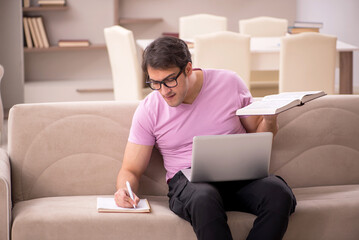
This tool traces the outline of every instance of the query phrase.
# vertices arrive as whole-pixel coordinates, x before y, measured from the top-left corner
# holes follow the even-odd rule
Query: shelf
[[[91,50],[106,49],[106,45],[104,44],[100,44],[96,45],[91,45],[87,47],[64,47],[52,46],[48,48],[26,48],[25,46],[24,51],[26,53],[45,52],[51,52],[68,51],[72,51]]]
[[[113,94],[114,90],[113,88],[78,88],[77,87],[76,92],[81,93],[95,93],[108,92],[112,92]]]
[[[128,24],[145,23],[150,23],[163,21],[163,18],[120,18],[119,20],[119,24]]]
[[[278,81],[251,81],[250,84],[251,87],[258,88],[265,88],[278,87]]]
[[[47,7],[33,7],[23,8],[22,11],[25,12],[31,12],[48,11],[60,11],[67,10],[68,8],[68,6],[49,6]]]
[[[27,103],[55,102],[82,101],[114,101],[113,84],[112,79],[81,80],[77,79],[68,80],[62,79],[57,80],[53,79],[46,81],[26,81],[24,84],[24,102]]]

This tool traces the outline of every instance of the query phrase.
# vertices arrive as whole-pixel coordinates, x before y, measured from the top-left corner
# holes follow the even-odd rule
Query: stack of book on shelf
[[[177,32],[164,32],[163,31],[162,36],[167,36],[179,38],[179,33]]]
[[[90,44],[89,40],[59,40],[58,42],[58,46],[61,47],[86,47],[90,46]]]
[[[30,7],[30,0],[23,0],[23,7],[26,8]]]
[[[48,40],[46,31],[44,26],[42,17],[38,17],[23,17],[23,24],[25,39],[25,46],[29,48],[49,48],[49,42]]]
[[[288,27],[288,32],[292,34],[295,34],[305,32],[319,32],[319,29],[323,27],[323,23],[321,22],[305,22],[295,21],[293,25],[293,26]]]
[[[66,2],[66,0],[38,0],[38,5],[42,7],[51,6],[53,7],[58,6],[65,6]]]

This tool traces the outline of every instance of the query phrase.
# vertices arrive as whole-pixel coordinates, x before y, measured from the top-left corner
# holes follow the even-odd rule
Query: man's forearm
[[[130,181],[129,182],[133,191],[136,192],[138,191],[139,185],[139,179],[136,175],[129,171],[121,169],[121,170],[118,175],[117,180],[117,185],[116,183],[117,190],[121,188],[126,188],[126,181]]]
[[[258,125],[257,132],[272,132],[274,137],[278,131],[277,116],[275,115],[269,115],[267,116],[263,116],[261,120]]]

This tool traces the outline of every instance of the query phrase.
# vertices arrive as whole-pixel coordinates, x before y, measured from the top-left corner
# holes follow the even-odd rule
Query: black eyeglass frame
[[[177,80],[180,75],[181,75],[185,68],[184,66],[177,75],[172,79],[171,77],[163,79],[162,81],[149,80],[149,76],[147,73],[147,77],[146,84],[153,90],[160,90],[162,86],[162,84],[166,86],[168,88],[173,88],[177,86],[178,85],[178,81]],[[171,82],[175,81],[177,83],[173,86],[169,86],[166,84],[166,80],[170,80],[168,81]],[[155,83],[160,84],[160,87],[158,89],[156,88],[151,87],[151,83]]]

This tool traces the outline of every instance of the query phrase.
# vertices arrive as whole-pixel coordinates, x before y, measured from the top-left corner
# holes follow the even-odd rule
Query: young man
[[[235,73],[225,70],[203,69],[192,69],[191,56],[186,43],[179,39],[170,37],[164,37],[156,40],[145,49],[142,67],[147,76],[147,82],[154,91],[141,102],[134,115],[130,134],[126,148],[122,166],[117,179],[117,191],[115,195],[116,204],[123,207],[131,207],[140,200],[136,195],[134,201],[130,198],[126,188],[126,181],[130,181],[133,191],[137,191],[140,177],[147,167],[151,154],[153,146],[157,147],[162,154],[167,172],[166,176],[169,187],[169,205],[171,210],[179,216],[191,223],[198,239],[232,239],[231,233],[227,223],[226,211],[243,211],[258,215],[247,239],[282,239],[287,227],[289,216],[294,212],[296,201],[292,192],[283,179],[275,176],[270,176],[263,179],[244,181],[236,181],[212,183],[190,183],[180,170],[191,167],[192,141],[195,135],[205,135],[234,134],[250,132],[277,132],[277,125],[276,116],[253,116],[241,118],[235,115],[236,110],[249,104],[252,100],[252,96],[242,80]]]

